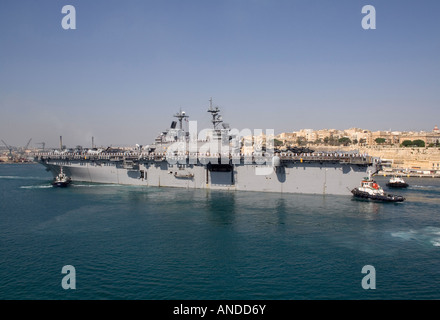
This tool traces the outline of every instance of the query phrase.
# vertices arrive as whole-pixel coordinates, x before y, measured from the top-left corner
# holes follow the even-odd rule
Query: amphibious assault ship
[[[125,150],[112,148],[84,151],[74,150],[35,154],[35,159],[56,176],[62,171],[73,181],[97,183],[149,186],[252,191],[288,193],[351,195],[351,191],[369,172],[376,173],[380,168],[380,159],[361,154],[356,154],[319,152],[297,148],[289,151],[280,151],[274,145],[273,135],[255,135],[249,130],[238,131],[222,121],[219,107],[213,107],[211,98],[208,111],[211,115],[212,128],[206,129],[198,133],[195,121],[188,121],[188,117],[183,110],[173,115],[179,121],[172,121],[170,128],[162,132],[151,145]],[[188,128],[184,128],[184,122]]]

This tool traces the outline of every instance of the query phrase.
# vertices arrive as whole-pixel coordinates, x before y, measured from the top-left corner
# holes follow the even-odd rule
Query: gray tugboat
[[[65,169],[72,181],[163,187],[171,187],[247,191],[289,193],[350,195],[350,192],[369,171],[376,172],[380,167],[380,159],[357,153],[340,153],[309,150],[296,148],[285,151],[277,150],[270,138],[273,134],[258,135],[254,133],[253,138],[246,140],[251,133],[249,129],[238,130],[230,128],[229,124],[223,122],[219,107],[213,106],[211,98],[208,109],[213,127],[198,131],[196,121],[187,121],[188,117],[183,110],[173,115],[178,121],[172,121],[171,126],[159,134],[152,145],[134,147],[130,150],[113,148],[76,151],[61,151],[35,154],[36,159],[57,177],[61,168]]]

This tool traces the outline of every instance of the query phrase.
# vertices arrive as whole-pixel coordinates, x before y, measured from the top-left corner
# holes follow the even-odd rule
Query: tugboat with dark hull
[[[385,193],[383,189],[371,178],[371,174],[369,174],[369,177],[362,180],[360,186],[351,190],[352,194],[357,198],[376,201],[387,202],[402,202],[406,199],[402,196]]]
[[[407,188],[409,185],[401,177],[397,176],[393,176],[386,185],[387,187],[394,188]]]
[[[69,186],[71,182],[71,178],[66,175],[63,171],[63,170],[62,166],[60,169],[60,173],[55,177],[52,183],[53,186],[56,187],[65,187]]]

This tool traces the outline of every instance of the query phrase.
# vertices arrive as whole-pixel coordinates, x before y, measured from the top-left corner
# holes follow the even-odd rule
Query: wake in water
[[[414,241],[424,243],[429,243],[433,246],[440,247],[440,228],[431,226],[418,230],[399,231],[391,233],[391,236],[405,240],[410,241]]]
[[[84,188],[103,187],[121,187],[120,185],[114,184],[72,184],[68,187],[71,188]],[[29,186],[22,186],[19,188],[24,189],[40,189],[53,188],[53,186],[51,185],[33,185]]]
[[[17,176],[0,176],[0,179],[19,180],[44,180],[47,178],[39,177]]]
[[[408,189],[432,189],[437,188],[436,186],[426,185],[425,186],[421,185],[412,185],[408,187],[410,188]]]
[[[42,189],[51,188],[54,186],[50,185],[37,185],[33,186],[22,186],[19,188],[24,189]]]
[[[85,187],[121,187],[121,185],[113,184],[71,184],[71,187],[80,187],[78,188]]]

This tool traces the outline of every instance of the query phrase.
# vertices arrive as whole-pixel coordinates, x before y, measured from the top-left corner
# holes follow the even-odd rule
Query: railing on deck
[[[321,153],[279,153],[273,154],[255,153],[251,154],[211,153],[175,153],[171,154],[150,152],[151,153],[143,152],[105,153],[94,154],[82,153],[68,153],[40,152],[32,154],[36,159],[41,161],[48,160],[64,160],[69,161],[76,160],[95,161],[99,160],[114,161],[135,161],[135,162],[148,160],[159,161],[164,161],[168,159],[181,160],[189,158],[196,159],[203,159],[226,158],[238,160],[249,160],[254,161],[264,159],[268,160],[277,155],[282,162],[338,162],[344,164],[352,164],[365,165],[374,163],[373,157],[362,154]]]

